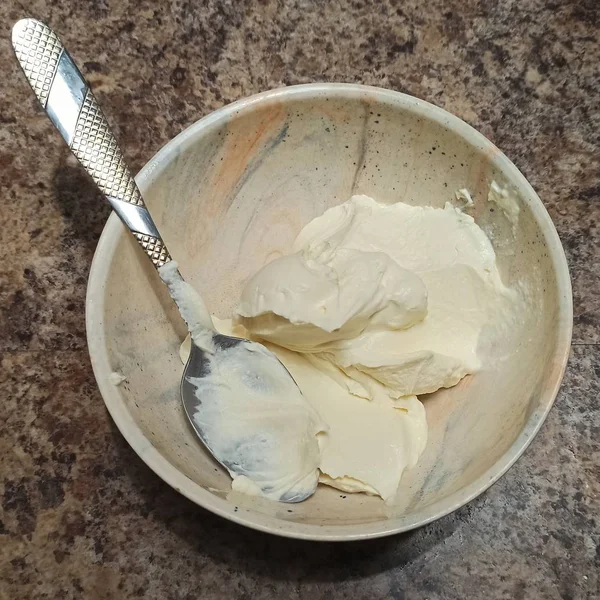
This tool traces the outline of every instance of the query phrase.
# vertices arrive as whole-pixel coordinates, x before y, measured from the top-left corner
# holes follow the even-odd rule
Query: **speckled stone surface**
[[[600,105],[600,5],[596,0],[548,1],[442,0],[397,2],[165,1],[5,0],[0,6],[0,230],[4,259],[0,275],[0,393],[2,400],[0,439],[0,599],[209,598],[391,598],[509,598],[590,599],[599,597],[600,541]],[[93,252],[108,211],[38,106],[10,52],[10,24],[24,16],[40,17],[57,30],[93,85],[136,171],[165,142],[197,119],[225,103],[267,88],[319,80],[361,82],[408,92],[450,110],[483,132],[517,164],[545,202],[564,244],[573,278],[575,310],[574,343],[562,390],[548,420],[524,457],[488,493],[451,515],[410,534],[365,543],[322,545],[279,539],[243,529],[200,510],[164,484],[134,455],[108,416],[95,384],[85,344],[84,307],[86,280]]]

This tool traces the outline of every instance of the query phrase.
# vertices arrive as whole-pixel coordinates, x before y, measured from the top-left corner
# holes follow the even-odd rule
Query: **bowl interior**
[[[177,350],[186,332],[176,310],[149,262],[113,214],[106,228],[95,257],[88,294],[88,336],[93,365],[105,401],[122,432],[145,461],[168,482],[204,507],[252,526],[299,537],[339,539],[378,535],[407,529],[451,511],[487,487],[512,464],[536,432],[552,402],[563,371],[570,338],[570,290],[564,255],[555,231],[538,197],[513,165],[488,141],[460,120],[428,104],[401,94],[357,86],[315,85],[275,91],[226,107],[194,125],[161,151],[137,177],[147,204],[184,276],[203,294],[210,310],[222,318],[232,315],[244,281],[267,261],[288,252],[298,231],[313,218],[356,193],[368,194],[380,202],[443,206],[459,188],[469,188],[475,203],[471,213],[492,239],[505,283],[519,286],[529,301],[518,333],[481,350],[492,357],[483,371],[452,388],[424,397],[429,427],[428,446],[417,467],[405,474],[395,505],[387,507],[378,498],[345,494],[321,485],[313,498],[299,505],[289,506],[230,492],[230,477],[211,459],[194,437],[179,403],[179,385],[182,369]],[[515,230],[501,210],[486,201],[492,179],[511,191],[521,207],[518,224]],[[124,374],[128,381],[117,387],[107,381],[112,370]]]

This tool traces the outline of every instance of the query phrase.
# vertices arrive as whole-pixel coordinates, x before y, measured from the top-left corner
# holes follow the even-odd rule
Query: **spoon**
[[[259,343],[221,334],[215,331],[210,315],[199,295],[183,279],[154,222],[105,118],[89,87],[58,37],[48,26],[34,19],[22,19],[12,29],[12,41],[16,56],[37,98],[71,150],[149,258],[168,288],[191,334],[191,352],[182,376],[180,395],[187,416],[196,434],[217,461],[227,469],[233,478],[232,488],[286,502],[300,502],[313,494],[317,486],[319,450],[315,435],[323,430],[318,416],[306,402],[291,375],[275,355]],[[263,413],[268,416],[261,421],[258,416]]]

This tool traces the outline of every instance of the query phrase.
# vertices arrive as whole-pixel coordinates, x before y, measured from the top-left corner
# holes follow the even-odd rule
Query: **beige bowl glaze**
[[[208,456],[191,431],[180,405],[178,389],[182,370],[177,351],[186,331],[174,306],[150,264],[113,213],[105,227],[93,261],[87,296],[87,330],[92,363],[102,396],[119,429],[140,457],[167,483],[199,505],[240,524],[284,536],[318,540],[353,540],[382,536],[415,528],[449,513],[475,497],[497,480],[525,450],[544,420],[557,393],[569,351],[572,322],[571,288],[565,256],[553,224],[536,193],[513,164],[490,142],[461,120],[426,102],[392,91],[355,85],[317,84],[270,91],[230,105],[198,121],[164,147],[142,170],[136,179],[173,256],[178,260],[183,274],[204,296],[209,308],[221,318],[231,315],[245,279],[267,261],[288,252],[297,233],[311,219],[356,193],[365,193],[380,201],[443,206],[458,188],[468,187],[476,201],[472,214],[493,238],[504,280],[509,284],[519,282],[528,292],[533,309],[516,341],[509,347],[497,347],[493,366],[449,389],[424,398],[429,426],[428,446],[417,467],[405,474],[396,504],[388,509],[379,498],[344,494],[322,485],[309,501],[292,506],[231,493],[229,476]],[[522,208],[515,236],[501,210],[490,211],[487,194],[492,179],[512,190]],[[124,374],[128,381],[117,387],[108,381],[113,370]]]

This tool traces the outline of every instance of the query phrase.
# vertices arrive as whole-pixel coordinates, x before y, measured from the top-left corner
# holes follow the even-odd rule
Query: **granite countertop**
[[[0,6],[0,175],[2,228],[0,392],[3,404],[0,437],[0,599],[107,598],[354,598],[529,598],[598,598],[600,559],[600,255],[600,4],[595,0],[495,0],[365,1],[159,1],[5,0]],[[92,84],[114,126],[135,171],[162,145],[204,114],[248,94],[283,85],[323,80],[367,83],[408,92],[455,113],[491,138],[516,163],[543,199],[564,244],[573,278],[575,321],[571,358],[557,403],[529,450],[497,484],[471,504],[432,524],[403,536],[346,545],[317,544],[280,539],[241,528],[203,511],[165,485],[134,454],[109,418],[95,383],[86,348],[84,316],[86,281],[95,246],[109,212],[35,101],[13,57],[9,43],[11,24],[25,15],[41,18],[57,30]]]

